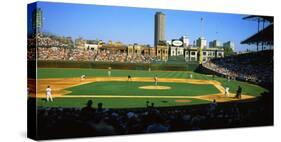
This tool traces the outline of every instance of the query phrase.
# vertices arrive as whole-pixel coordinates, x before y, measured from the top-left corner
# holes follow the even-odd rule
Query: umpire
[[[237,99],[241,99],[241,95],[242,91],[241,85],[240,87],[239,85],[236,93],[236,97]]]

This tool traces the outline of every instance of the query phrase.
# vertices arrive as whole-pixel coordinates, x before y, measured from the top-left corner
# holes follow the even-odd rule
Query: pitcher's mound
[[[143,89],[157,90],[167,90],[172,88],[168,86],[142,86],[138,88]]]

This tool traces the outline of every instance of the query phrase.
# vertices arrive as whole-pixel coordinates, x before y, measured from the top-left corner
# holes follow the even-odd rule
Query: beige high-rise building
[[[159,42],[160,41],[164,41],[165,39],[165,14],[164,14],[161,12],[156,12],[155,17],[154,37],[154,47],[158,47],[157,46]]]

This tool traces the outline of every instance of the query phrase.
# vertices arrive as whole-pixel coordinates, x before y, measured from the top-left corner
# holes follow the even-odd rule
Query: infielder
[[[132,79],[131,75],[128,75],[128,81],[132,81]]]
[[[48,103],[50,99],[51,102],[53,102],[52,94],[52,90],[49,85],[48,87],[47,85],[46,92],[46,99]]]
[[[229,87],[226,87],[225,90],[225,96],[229,97]]]
[[[85,80],[86,76],[87,75],[83,75],[80,77],[80,81],[81,81]]]
[[[155,86],[159,85],[158,84],[158,79],[157,74],[154,78]]]

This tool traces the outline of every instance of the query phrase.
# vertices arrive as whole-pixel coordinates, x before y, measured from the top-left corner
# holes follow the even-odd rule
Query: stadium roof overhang
[[[241,42],[241,44],[253,44],[261,42],[271,45],[273,44],[273,24],[270,25],[264,29],[255,34]]]
[[[251,16],[247,16],[243,18],[244,20],[259,21],[263,21],[263,20],[267,21],[271,23],[273,23],[273,17],[271,16],[265,16],[253,15],[249,15]]]

